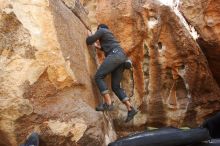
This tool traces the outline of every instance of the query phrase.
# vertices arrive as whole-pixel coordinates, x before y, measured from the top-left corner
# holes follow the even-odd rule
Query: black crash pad
[[[211,137],[214,138],[220,138],[220,112],[218,113],[212,117],[208,118],[210,119],[205,120],[203,124],[202,123],[202,127],[207,128],[209,131]]]
[[[198,128],[186,130],[182,130],[174,128],[163,128],[161,129],[143,132],[131,135],[127,137],[119,139],[116,141],[109,144],[108,146],[183,146],[198,143],[202,141],[209,140],[210,138],[210,136],[208,130],[205,128]]]
[[[189,145],[192,146],[220,146],[220,139],[212,139],[212,140],[204,142],[198,143],[199,144]]]

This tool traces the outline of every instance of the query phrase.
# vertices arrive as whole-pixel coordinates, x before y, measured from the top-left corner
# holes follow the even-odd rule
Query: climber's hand
[[[91,36],[92,34],[92,33],[89,29],[87,32],[87,36]]]
[[[101,46],[97,43],[95,41],[94,45],[97,49],[101,49]]]

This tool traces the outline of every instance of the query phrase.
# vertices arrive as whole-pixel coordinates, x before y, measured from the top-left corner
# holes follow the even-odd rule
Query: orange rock
[[[182,0],[180,7],[181,11],[187,20],[189,24],[193,26],[200,36],[197,41],[202,49],[204,54],[207,58],[209,65],[214,77],[220,86],[220,59],[219,61],[220,52],[220,8],[219,10],[220,5],[220,1],[218,0],[209,0],[205,1],[193,0],[184,0],[183,2]]]
[[[188,31],[171,8],[161,5],[157,2],[152,0],[135,1],[113,0],[104,0],[97,2],[96,15],[98,23],[106,23],[117,37],[128,56],[132,59],[134,66],[132,73],[133,77],[125,77],[126,80],[130,80],[133,84],[125,85],[127,92],[131,90],[132,94],[131,100],[141,111],[130,125],[138,126],[147,124],[149,126],[169,125],[176,126],[180,126],[187,125],[192,127],[200,124],[206,116],[216,111],[220,108],[219,101],[220,91],[218,86],[213,78],[208,66],[206,59],[198,45],[193,39]],[[123,127],[124,125],[120,124],[124,114],[122,110],[119,110],[114,117],[118,127]]]

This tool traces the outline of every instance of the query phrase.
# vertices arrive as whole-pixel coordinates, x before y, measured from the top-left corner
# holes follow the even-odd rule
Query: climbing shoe
[[[106,103],[101,103],[103,104],[99,104],[96,108],[96,111],[112,111],[113,109],[113,103],[109,105]]]
[[[126,122],[128,122],[134,118],[134,117],[138,112],[138,110],[137,110],[132,107],[131,106],[131,111],[128,111],[127,118],[125,121]]]
[[[129,59],[127,59],[124,63],[125,70],[126,69],[130,69],[132,66],[132,61]]]
[[[27,139],[24,144],[19,145],[21,146],[39,146],[39,135],[37,133],[33,132]]]

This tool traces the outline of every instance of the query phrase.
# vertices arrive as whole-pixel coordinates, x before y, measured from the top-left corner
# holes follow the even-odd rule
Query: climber
[[[99,104],[96,108],[96,111],[112,111],[113,109],[113,103],[110,96],[109,91],[105,82],[104,83],[104,78],[109,74],[111,73],[111,83],[112,89],[113,91],[120,100],[121,101],[126,105],[128,112],[125,122],[127,122],[133,119],[133,118],[137,113],[138,112],[131,104],[128,97],[120,85],[125,67],[130,65],[131,67],[131,62],[127,59],[126,55],[118,42],[111,31],[109,30],[108,26],[104,24],[100,24],[99,26],[98,24],[97,31],[92,35],[93,34],[88,34],[88,36],[86,40],[87,45],[91,45],[94,44],[97,49],[101,49],[105,54],[105,58],[103,62],[98,69],[95,76],[95,80],[98,87],[104,99],[104,103]]]

